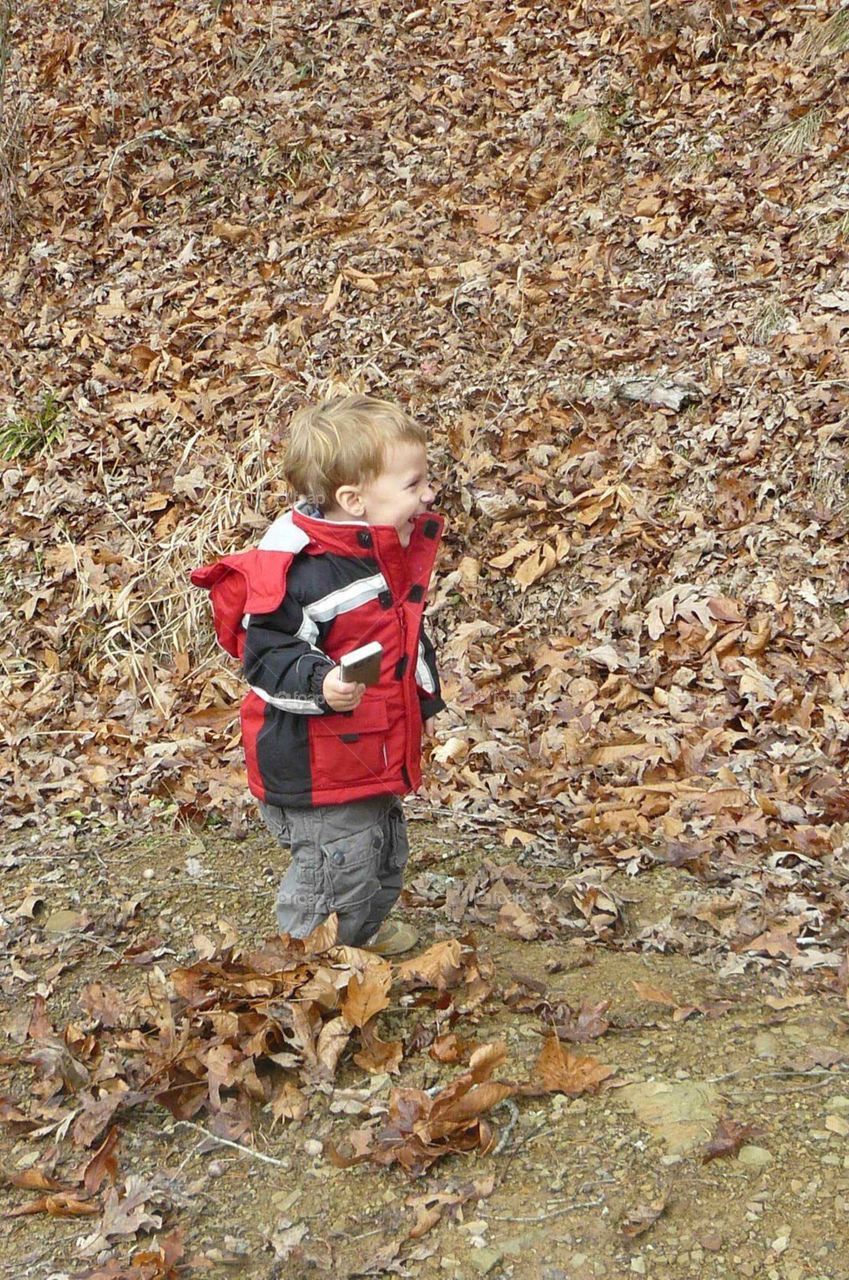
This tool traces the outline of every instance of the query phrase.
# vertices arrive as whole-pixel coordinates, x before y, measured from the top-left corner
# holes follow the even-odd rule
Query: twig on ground
[[[290,1167],[289,1162],[277,1159],[251,1149],[241,1144],[220,1137],[207,1130],[191,1121],[177,1121],[174,1127],[189,1127],[202,1134],[204,1138],[221,1145],[238,1151],[247,1156],[267,1164],[286,1169]]]
[[[155,140],[166,141],[178,146],[186,146],[185,140],[179,138],[160,129],[153,129],[124,141],[115,148],[107,171],[107,183],[111,178],[118,156],[135,146],[140,145],[148,141]]]
[[[502,1108],[509,1110],[510,1118],[493,1151],[494,1156],[500,1155],[506,1148],[511,1138],[519,1118],[519,1110],[513,1098],[504,1098],[494,1110],[498,1110]]]
[[[825,1087],[831,1082],[837,1083],[833,1075],[829,1075],[812,1083],[790,1088],[783,1090],[781,1094],[765,1094],[765,1097],[780,1097],[795,1093],[810,1091]]]
[[[776,1078],[789,1080],[797,1076],[821,1076],[825,1078],[813,1085],[803,1086],[799,1089],[820,1087],[829,1080],[837,1081],[848,1072],[849,1068],[844,1068],[834,1071],[827,1068],[815,1068],[808,1070],[798,1070],[791,1067],[756,1074],[749,1077],[752,1081]],[[747,1069],[742,1067],[733,1071],[720,1075],[705,1078],[701,1083],[714,1083],[738,1076]]]
[[[599,1197],[596,1201],[578,1202],[562,1205],[551,1212],[536,1216],[507,1216],[489,1217],[487,1221],[535,1223],[557,1217],[563,1213],[602,1206],[605,1202],[603,1197]]]

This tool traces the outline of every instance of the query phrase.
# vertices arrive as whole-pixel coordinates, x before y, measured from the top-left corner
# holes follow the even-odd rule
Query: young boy
[[[422,627],[424,604],[444,521],[428,510],[435,496],[428,478],[424,429],[396,406],[372,397],[351,395],[332,399],[294,414],[284,461],[284,475],[303,500],[273,523],[255,550],[228,557],[191,575],[193,583],[211,589],[217,635],[226,649],[241,658],[251,690],[242,704],[241,721],[249,784],[271,833],[291,847],[292,862],[278,890],[276,912],[279,929],[301,938],[336,911],[339,941],[392,955],[409,949],[418,941],[413,929],[385,921],[400,893],[409,850],[400,796],[419,787],[422,727],[432,733],[434,715],[443,708],[433,648]],[[341,680],[339,659],[347,653],[375,639],[382,647],[379,683],[370,687]]]

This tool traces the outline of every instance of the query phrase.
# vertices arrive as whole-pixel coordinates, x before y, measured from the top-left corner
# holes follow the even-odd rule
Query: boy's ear
[[[353,518],[362,518],[365,512],[363,498],[358,487],[348,485],[337,488],[334,497],[337,507]]]

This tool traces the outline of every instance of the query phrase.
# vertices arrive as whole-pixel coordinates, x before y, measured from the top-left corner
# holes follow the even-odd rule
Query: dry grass
[[[830,518],[844,516],[849,509],[849,470],[846,463],[845,442],[840,424],[836,424],[830,431],[824,430],[820,436],[820,446],[811,478],[811,494]]]
[[[6,240],[10,239],[16,228],[19,203],[19,177],[26,155],[26,132],[27,100],[21,93],[13,105],[10,101],[11,30],[14,13],[14,0],[0,0],[0,230]]]
[[[819,133],[825,120],[826,110],[823,105],[811,109],[791,123],[776,130],[771,136],[767,144],[769,150],[797,156],[807,154]]]
[[[849,8],[843,7],[833,14],[824,22],[811,29],[801,47],[802,57],[813,58],[830,54],[839,54],[849,49]]]
[[[758,346],[765,346],[774,335],[785,330],[790,313],[788,309],[780,299],[776,297],[767,301],[759,310],[752,323],[750,333],[752,343]]]
[[[213,470],[222,480],[204,492],[199,514],[184,520],[166,537],[153,540],[147,530],[132,529],[113,507],[113,515],[132,540],[132,552],[124,561],[136,565],[132,576],[116,597],[111,597],[105,619],[103,601],[87,579],[82,562],[77,558],[77,589],[72,612],[81,620],[82,633],[78,638],[80,664],[91,675],[108,663],[131,677],[136,688],[144,688],[158,701],[155,690],[157,669],[170,666],[176,655],[187,655],[194,677],[208,664],[221,665],[215,649],[207,595],[190,585],[190,570],[234,550],[246,540],[245,533],[265,524],[263,513],[271,493],[273,477],[268,472],[267,443],[257,427],[236,456],[222,451]],[[177,473],[190,469],[194,437],[185,447]]]
[[[288,410],[273,400],[262,425],[255,426],[236,454],[222,447],[206,469],[219,480],[204,491],[198,513],[183,520],[166,538],[152,539],[149,529],[133,530],[113,507],[113,515],[133,541],[132,561],[137,567],[116,598],[111,598],[105,619],[100,616],[103,604],[88,582],[77,558],[77,594],[72,608],[87,633],[80,637],[79,665],[90,674],[102,673],[105,662],[128,676],[162,711],[158,672],[169,667],[180,654],[188,658],[193,679],[208,669],[216,680],[228,680],[214,633],[207,593],[190,585],[190,571],[256,541],[289,501],[284,482],[269,457],[267,420],[288,417]],[[334,378],[317,380],[305,389],[310,400],[369,389],[363,371],[356,371],[344,381]],[[191,437],[185,445],[175,475],[190,471],[198,436]]]

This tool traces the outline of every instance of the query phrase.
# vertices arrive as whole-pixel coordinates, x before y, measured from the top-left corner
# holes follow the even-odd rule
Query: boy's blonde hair
[[[366,483],[376,478],[384,468],[387,449],[398,442],[426,445],[425,429],[395,404],[365,395],[347,395],[334,397],[296,412],[291,421],[283,464],[283,473],[292,490],[316,504],[322,510],[335,504],[335,495],[340,486]]]

